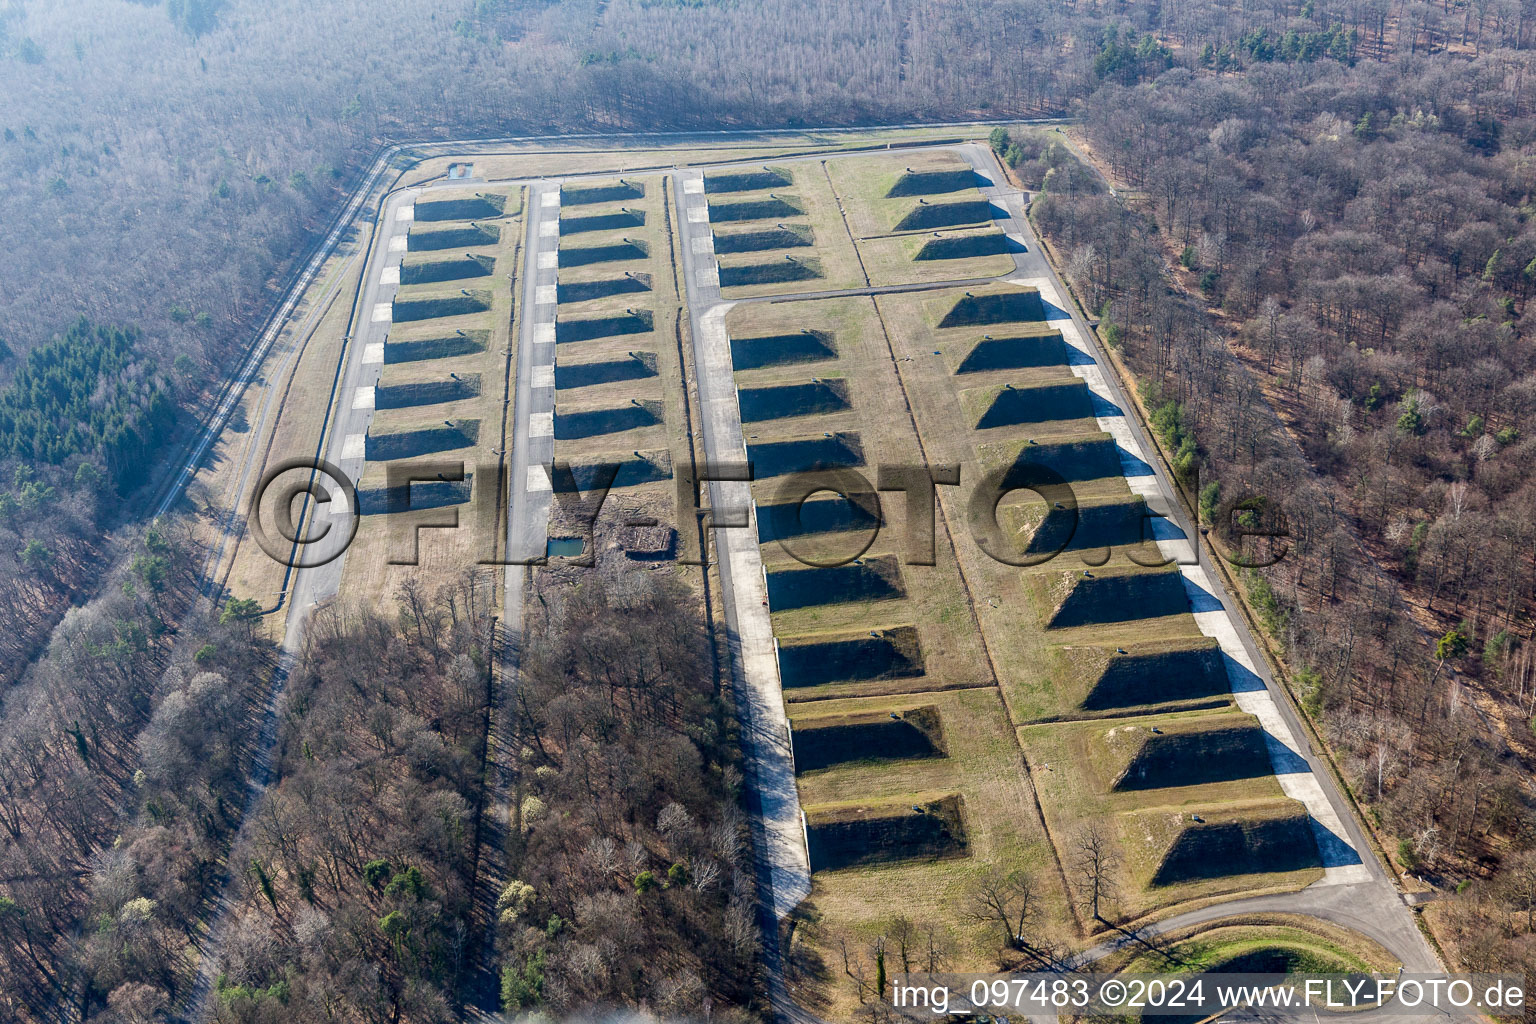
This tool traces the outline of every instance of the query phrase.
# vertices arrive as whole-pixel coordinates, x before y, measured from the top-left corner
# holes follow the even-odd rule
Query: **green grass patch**
[[[805,329],[797,333],[752,337],[732,338],[731,343],[733,369],[737,372],[765,367],[814,362],[836,358],[838,354],[834,333],[826,330]]]
[[[812,381],[742,388],[738,392],[741,421],[745,423],[757,422],[839,411],[850,408],[847,382],[840,378],[819,378]]]
[[[892,803],[805,808],[811,868],[813,872],[838,870],[863,865],[880,865],[912,860],[935,860],[969,855],[963,798],[956,793],[910,801],[906,804]]]
[[[774,611],[784,611],[827,604],[859,603],[900,599],[906,594],[896,556],[885,555],[857,559],[849,564],[826,568],[806,567],[772,570],[767,573],[767,593],[770,609]]]
[[[722,265],[719,270],[719,280],[722,288],[821,279],[823,275],[820,261],[813,258],[772,260],[726,266]]]
[[[384,347],[385,364],[390,364],[460,356],[485,351],[490,331],[481,329],[459,331],[454,334],[424,338],[386,341]]]
[[[407,251],[412,252],[436,251],[454,248],[470,248],[500,244],[501,228],[497,225],[472,224],[462,226],[435,228],[413,228],[408,232]]]
[[[611,360],[586,362],[557,362],[554,372],[556,388],[564,390],[617,382],[650,378],[658,376],[658,364],[656,354],[646,351],[631,351],[624,358]]]
[[[397,296],[392,305],[392,321],[400,323],[442,318],[482,312],[491,309],[492,295],[488,290],[462,290],[457,294],[402,299]]]
[[[796,224],[765,229],[717,233],[714,236],[714,247],[717,254],[725,255],[810,246],[814,244],[814,235],[810,226]]]
[[[908,624],[880,629],[779,638],[778,653],[781,681],[786,688],[815,686],[836,682],[908,678],[923,675],[924,663],[917,630]]]
[[[993,219],[994,211],[990,202],[984,199],[966,199],[955,201],[930,203],[922,200],[894,225],[895,231],[930,230],[987,222]]]
[[[562,320],[556,323],[556,339],[558,343],[577,342],[612,336],[620,336],[650,332],[654,324],[654,313],[649,310],[634,309],[615,315]]]
[[[790,218],[804,213],[804,207],[796,195],[774,196],[764,198],[708,203],[710,223],[725,223],[757,220]]]
[[[467,254],[462,257],[445,259],[415,260],[408,259],[402,262],[400,270],[400,284],[405,285],[425,284],[490,276],[494,271],[496,260],[492,256]]]
[[[714,173],[704,175],[704,190],[706,194],[713,194],[754,191],[783,187],[791,184],[791,179],[786,172],[770,168],[754,171]]]
[[[925,705],[896,711],[872,711],[796,719],[793,724],[794,761],[797,772],[803,773],[852,762],[873,762],[945,756],[941,713],[935,705]]]

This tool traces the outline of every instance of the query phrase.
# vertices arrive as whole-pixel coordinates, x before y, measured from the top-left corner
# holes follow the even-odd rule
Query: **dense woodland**
[[[1529,16],[1517,8],[1468,4],[1453,21],[1409,5],[1384,24],[1310,4],[1271,26],[1184,26],[1161,34],[1143,63],[1120,61],[1083,115],[1093,158],[1123,190],[1113,197],[1059,140],[1021,135],[1011,152],[1021,176],[1046,189],[1034,212],[1066,261],[1070,278],[1139,377],[1143,401],[1203,516],[1224,533],[1223,503],[1253,493],[1291,532],[1287,557],[1275,568],[1243,574],[1253,603],[1398,865],[1465,894],[1440,931],[1468,966],[1529,970],[1536,947],[1523,888],[1536,842],[1529,769],[1536,754],[1531,648],[1533,503],[1536,493],[1536,346],[1525,311],[1536,277],[1530,164],[1536,145],[1536,85],[1529,51],[1502,48],[1527,39]]]
[[[1536,353],[1526,311],[1536,280],[1531,184],[1536,131],[1536,1],[1280,0],[1265,3],[1012,0],[766,0],[744,3],[560,0],[427,0],[407,5],[286,0],[0,0],[0,226],[13,258],[0,264],[0,1000],[0,1021],[34,1019],[67,997],[101,1020],[152,1021],[189,994],[188,940],[227,863],[241,880],[216,1007],[227,1020],[308,1019],[336,1006],[347,1019],[440,1020],[462,995],[467,910],[485,629],[470,583],[408,601],[401,621],[335,618],[314,638],[295,679],[267,828],[230,854],[272,659],[246,620],[190,612],[197,554],[173,526],[135,529],[130,492],[178,413],[183,427],[237,360],[284,281],[380,144],[402,140],[530,133],[862,123],[1072,113],[1116,195],[1058,139],[1018,131],[1000,147],[1040,197],[1033,213],[1143,387],[1143,398],[1203,514],[1248,491],[1269,496],[1293,532],[1286,560],[1243,581],[1349,779],[1400,866],[1464,893],[1437,921],[1465,965],[1536,969],[1531,630],[1536,451]],[[572,1010],[614,1000],[684,1014],[751,1006],[753,939],[729,731],[686,594],[615,586],[549,593],[548,636],[582,635],[589,648],[532,645],[521,713],[527,742],[515,880],[502,895],[501,983],[508,1005]],[[614,605],[654,623],[663,662],[599,628]],[[355,680],[355,651],[411,674]]]

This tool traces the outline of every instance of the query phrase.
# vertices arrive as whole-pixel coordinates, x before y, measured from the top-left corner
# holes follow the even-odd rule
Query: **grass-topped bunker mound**
[[[408,259],[403,262],[400,269],[400,283],[404,285],[425,284],[490,276],[494,271],[496,261],[493,256],[466,254],[464,256],[445,259],[416,260]]]
[[[1030,492],[1021,491],[1009,496],[999,508],[999,522],[1004,524],[1020,548],[1028,555],[1067,550],[1079,551],[1109,547],[1124,548],[1140,544],[1149,533],[1146,523],[1145,499],[1137,495],[1112,499],[1083,500],[1078,503],[1075,527],[1070,513],[1051,508]],[[1030,500],[1015,504],[1013,499],[1021,495]]]
[[[455,481],[416,481],[391,488],[383,474],[367,474],[358,487],[359,515],[387,514],[444,507],[468,502],[472,496],[473,474],[466,469],[464,479]]]
[[[964,818],[964,800],[957,794],[906,803],[809,808],[805,811],[810,864],[812,872],[916,860],[929,860],[968,855],[968,842]]]
[[[1076,377],[1037,383],[1010,383],[993,387],[974,389],[962,393],[961,399],[971,418],[973,428],[977,430],[1063,420],[1092,419],[1093,408],[1086,382]]]
[[[1045,618],[1047,628],[1058,629],[1150,619],[1189,612],[1190,606],[1180,574],[1172,566],[1161,569],[1116,569],[1086,570],[1091,576],[1075,570],[1037,576],[1031,582],[1047,588],[1052,610]]]
[[[1002,233],[993,231],[933,238],[925,241],[914,256],[915,261],[928,261],[958,259],[1004,254],[1009,251],[1008,240]]]
[[[755,468],[755,478],[759,480],[787,473],[807,472],[819,469],[857,466],[863,462],[863,449],[859,435],[854,432],[838,432],[830,435],[748,444],[748,458]]]
[[[806,329],[798,333],[753,337],[734,338],[731,342],[733,370],[740,371],[772,366],[814,362],[835,358],[837,351],[834,335],[830,331]]]
[[[754,422],[832,412],[849,408],[848,386],[842,378],[818,378],[811,381],[740,389],[738,393],[741,421]]]
[[[708,203],[709,218],[712,223],[722,223],[795,217],[803,213],[804,209],[797,197],[788,195],[772,195],[766,198]]]
[[[386,376],[375,389],[376,408],[386,409],[446,403],[475,397],[481,393],[481,375],[477,373],[445,374],[417,379],[396,379],[392,376]]]
[[[668,449],[644,449],[637,451],[614,452],[570,460],[567,471],[557,471],[552,478],[552,489],[559,493],[571,493],[576,490],[586,493],[608,480],[608,474],[617,470],[612,479],[612,486],[616,488],[642,485],[671,478],[671,457]]]
[[[871,500],[851,501],[839,495],[823,495],[817,494],[800,503],[786,502],[759,506],[757,519],[760,543],[817,534],[853,532],[866,533],[882,523],[880,513]]]
[[[1092,712],[1117,710],[1147,704],[1189,700],[1200,700],[1227,695],[1230,691],[1230,683],[1218,644],[1212,637],[1165,649],[1147,652],[1134,647],[1125,654],[1112,654],[1080,705],[1083,710]]]
[[[782,260],[769,260],[719,267],[719,279],[721,287],[735,287],[819,279],[823,276],[820,260],[786,258]]]
[[[773,228],[754,230],[716,233],[714,237],[714,247],[717,254],[733,254],[809,246],[813,244],[813,232],[809,225],[781,225]]]
[[[917,631],[913,626],[905,625],[878,630],[784,638],[777,644],[782,685],[789,688],[814,686],[836,682],[916,677],[924,673],[924,664]]]
[[[554,372],[555,385],[557,389],[569,389],[623,381],[628,381],[655,377],[658,373],[657,357],[654,353],[646,351],[631,351],[624,358],[604,361],[582,362],[557,362]]]
[[[435,251],[453,248],[470,248],[498,244],[501,237],[500,226],[476,224],[462,226],[431,228],[414,228],[408,233],[407,248],[409,252]]]
[[[653,330],[654,316],[651,310],[633,309],[620,314],[557,321],[556,340],[560,343],[577,342],[606,337],[645,333]]]
[[[1010,469],[1003,482],[1008,487],[1022,486],[1023,482],[1033,479],[1031,467],[1045,467],[1057,473],[1067,481],[1082,481],[1122,476],[1122,469],[1117,446],[1111,434],[1101,432],[1085,436],[1049,437],[989,443],[978,446],[982,462],[990,469],[998,465],[1008,465]]]
[[[977,177],[971,168],[967,166],[933,170],[919,171],[908,170],[900,176],[886,193],[887,199],[948,193],[966,190],[978,186]]]
[[[472,196],[459,198],[448,198],[419,201],[414,205],[414,221],[421,222],[464,221],[497,218],[505,212],[508,197],[493,193],[477,193]]]
[[[622,201],[643,198],[645,194],[644,183],[621,179],[617,183],[587,186],[563,186],[560,195],[562,206],[579,206]]]
[[[610,297],[615,295],[651,291],[653,277],[648,273],[627,273],[619,277],[580,282],[560,283],[557,288],[557,297],[559,303],[573,303]]]
[[[466,289],[454,294],[401,299],[397,295],[392,305],[392,320],[398,323],[457,316],[483,312],[491,308],[492,296],[489,291],[479,290],[470,291]]]
[[[572,440],[621,432],[655,425],[662,422],[663,412],[662,402],[634,399],[620,406],[566,412],[556,411],[554,418],[554,435],[557,440]]]
[[[1319,867],[1321,862],[1316,842],[1305,807],[1293,801],[1277,801],[1270,804],[1198,815],[1204,820],[1196,822],[1191,814],[1178,813],[1173,838],[1150,881],[1153,887],[1231,876],[1279,873]]]
[[[645,259],[649,254],[649,244],[643,240],[623,239],[621,242],[597,246],[563,247],[558,251],[558,265],[564,269],[610,262],[637,260]]]
[[[1098,738],[1110,776],[1109,788],[1116,792],[1184,787],[1268,776],[1273,772],[1263,731],[1253,716],[1231,713],[1185,720],[1161,719],[1154,725],[1124,723],[1108,729]]]
[[[972,326],[988,326],[1001,323],[1042,322],[1046,320],[1046,309],[1037,289],[1031,288],[1015,288],[1007,291],[978,295],[967,293],[955,302],[939,321],[939,327],[944,328]]]
[[[940,710],[932,704],[900,711],[865,712],[797,720],[793,726],[793,753],[797,772],[813,771],[849,762],[897,760],[945,756]]]
[[[928,230],[985,222],[994,218],[993,206],[986,199],[968,199],[956,201],[930,203],[922,200],[893,226],[895,231]]]
[[[888,555],[857,559],[849,564],[827,568],[805,567],[775,570],[767,572],[767,593],[770,609],[775,612],[822,605],[899,599],[906,596],[897,559]]]
[[[402,363],[423,360],[454,357],[485,351],[490,332],[482,329],[460,331],[444,336],[386,341],[384,345],[384,360],[386,364]]]
[[[1033,368],[1069,365],[1069,356],[1066,345],[1059,330],[1046,328],[1041,324],[1040,333],[1001,337],[986,335],[966,352],[954,372],[961,374],[998,370]]]
[[[766,167],[760,170],[727,172],[707,175],[704,178],[704,191],[709,194],[756,191],[787,186],[791,183],[790,177],[782,171]]]
[[[618,230],[636,227],[643,227],[646,221],[645,210],[622,208],[617,211],[604,213],[572,216],[562,216],[559,221],[559,235],[565,236],[598,231]]]
[[[370,462],[414,457],[473,446],[478,442],[480,427],[479,419],[462,419],[451,421],[428,421],[418,426],[405,425],[387,432],[370,429],[366,439],[365,456]]]

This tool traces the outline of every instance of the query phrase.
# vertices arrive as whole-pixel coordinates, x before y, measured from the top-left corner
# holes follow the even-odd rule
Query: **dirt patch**
[[[923,802],[806,810],[806,822],[810,864],[812,872],[914,860],[928,860],[969,855],[964,816],[964,798],[954,794]]]
[[[622,209],[616,212],[578,216],[562,216],[559,221],[559,233],[561,237],[584,233],[599,231],[618,230],[644,226],[646,221],[645,211]]]
[[[653,279],[649,273],[630,273],[620,277],[583,282],[562,283],[557,286],[558,303],[572,303],[604,298],[622,294],[651,291]]]
[[[822,605],[899,599],[906,595],[896,556],[885,555],[856,560],[846,565],[827,568],[811,567],[771,571],[767,573],[767,592],[770,609],[775,612]]]
[[[907,171],[893,184],[886,194],[886,198],[896,198],[948,193],[967,190],[978,186],[977,177],[970,167],[927,171]]]
[[[913,626],[905,625],[880,630],[841,634],[782,638],[777,647],[782,686],[789,688],[814,686],[836,682],[918,677],[924,673],[924,662],[917,631]]]
[[[507,197],[496,194],[479,194],[470,198],[446,199],[419,201],[414,204],[414,221],[419,222],[461,221],[491,219],[501,216],[505,211]]]
[[[872,502],[858,503],[835,495],[826,497],[813,497],[799,504],[785,503],[759,506],[757,519],[760,543],[765,544],[778,540],[823,533],[868,532],[881,524],[881,517]]]
[[[1230,684],[1219,648],[1214,640],[1208,638],[1199,646],[1155,653],[1116,655],[1110,659],[1080,706],[1086,711],[1105,711],[1161,702],[1200,699],[1229,694]]]
[[[1274,873],[1318,867],[1322,863],[1306,812],[1299,808],[1290,814],[1259,820],[1239,818],[1223,821],[1192,822],[1179,833],[1160,863],[1150,883],[1154,887],[1235,875]]]
[[[631,182],[622,180],[615,184],[588,186],[563,186],[560,193],[562,206],[581,206],[643,198],[645,194],[644,182]]]
[[[1110,786],[1114,792],[1183,787],[1269,776],[1273,772],[1262,729],[1255,724],[1203,729],[1198,722],[1173,723],[1156,728],[1126,724],[1108,730],[1103,740],[1115,763],[1125,764]]]
[[[460,374],[439,379],[396,384],[380,384],[375,388],[376,408],[387,409],[446,403],[474,397],[481,394],[481,374]]]
[[[478,418],[445,422],[441,424],[377,435],[370,430],[366,440],[366,460],[371,461],[382,461],[412,457],[473,446],[478,442],[480,427]]]
[[[977,430],[1054,421],[1092,418],[1093,409],[1086,383],[1080,379],[1074,378],[1070,380],[1030,385],[1006,384],[999,388],[962,394],[962,400],[969,398],[971,405],[982,407],[973,424]]]
[[[957,374],[1006,369],[1016,369],[1068,365],[1068,352],[1059,330],[1052,329],[1045,334],[996,338],[988,335],[975,344],[956,369]]]
[[[435,251],[452,248],[470,248],[500,244],[501,230],[498,225],[474,225],[444,228],[414,229],[408,233],[407,252]]]
[[[804,383],[786,384],[740,389],[738,393],[741,420],[745,423],[771,420],[838,411],[850,408],[846,381],[839,378],[823,378]]]
[[[893,228],[897,231],[936,229],[985,222],[994,219],[994,210],[989,201],[983,199],[932,203],[921,202],[904,216]]]
[[[748,460],[754,465],[755,479],[759,480],[787,473],[813,471],[818,469],[857,466],[863,462],[863,450],[859,435],[853,432],[839,432],[832,435],[752,444],[747,445]]]
[[[1102,570],[1087,578],[1077,571],[1060,573],[1054,590],[1059,590],[1062,583],[1071,588],[1046,618],[1047,629],[1061,629],[1156,618],[1188,612],[1190,607],[1180,574],[1171,568],[1158,571],[1111,573]]]
[[[925,242],[913,257],[915,261],[927,261],[957,259],[1003,254],[1009,251],[1007,237],[1000,233],[979,233],[975,234],[934,238]]]
[[[636,400],[620,406],[563,413],[556,411],[554,418],[554,435],[557,440],[573,440],[621,432],[662,423],[663,407],[661,402]]]
[[[768,219],[780,219],[798,216],[804,212],[804,208],[796,196],[773,196],[768,198],[715,203],[708,204],[709,220],[713,223],[724,223]]]
[[[556,340],[560,343],[576,342],[606,337],[645,333],[653,330],[654,316],[651,310],[634,309],[618,315],[563,320],[556,323]]]
[[[912,759],[945,756],[946,750],[943,739],[941,714],[936,706],[928,705],[897,712],[874,712],[798,720],[793,725],[793,752],[796,772],[813,771],[845,763]]]
[[[704,189],[707,194],[713,194],[752,191],[788,186],[791,182],[790,176],[781,171],[766,168],[758,171],[734,172],[706,175],[704,179]]]
[[[939,327],[985,326],[1003,323],[1024,322],[1043,322],[1046,318],[1044,306],[1038,291],[1032,288],[1023,288],[1000,293],[981,295],[967,294],[958,300],[939,322]]]
[[[800,333],[731,339],[733,370],[740,371],[772,366],[814,362],[835,358],[838,354],[834,334],[830,331],[806,329]]]
[[[446,358],[482,352],[486,349],[490,332],[486,330],[469,330],[450,335],[428,338],[386,341],[384,347],[384,360],[386,364],[400,363],[431,359]]]
[[[638,561],[662,561],[676,558],[677,533],[672,527],[659,524],[626,524],[619,530],[619,544],[627,558]]]
[[[609,262],[640,260],[647,258],[649,254],[649,244],[642,240],[625,240],[619,243],[595,246],[571,247],[562,247],[557,254],[559,267],[570,268]]]
[[[787,259],[767,261],[730,266],[720,266],[719,279],[721,288],[819,279],[823,277],[820,261],[813,259]]]
[[[554,372],[556,389],[577,388],[615,382],[650,378],[658,375],[657,357],[654,353],[645,351],[631,351],[622,359],[595,362],[575,363],[557,363]]]
[[[464,257],[436,260],[408,261],[402,263],[400,281],[402,285],[425,284],[490,276],[495,271],[495,257],[470,255]]]
[[[441,318],[483,312],[491,308],[492,297],[490,291],[476,291],[450,295],[404,299],[396,298],[392,305],[392,321],[399,323]]]
[[[807,225],[789,225],[768,229],[719,233],[714,236],[714,247],[717,254],[731,254],[755,252],[814,245],[813,230]]]

